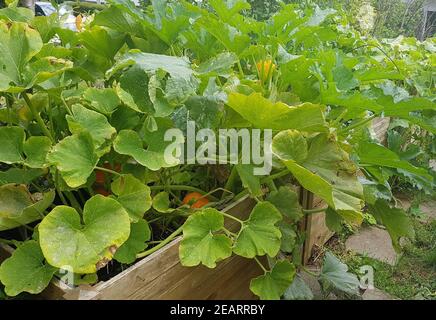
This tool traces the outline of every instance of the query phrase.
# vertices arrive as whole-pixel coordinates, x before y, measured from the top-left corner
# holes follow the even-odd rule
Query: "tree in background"
[[[401,34],[405,36],[419,36],[419,32],[422,26],[423,20],[423,6],[426,1],[424,0],[412,0],[408,2],[405,2],[397,0],[373,0],[372,2],[377,12],[377,16],[373,31],[373,35],[379,37],[393,38]]]

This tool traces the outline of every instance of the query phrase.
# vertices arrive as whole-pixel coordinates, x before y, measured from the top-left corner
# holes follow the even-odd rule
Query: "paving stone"
[[[433,220],[436,220],[436,201],[432,200],[428,201],[426,201],[420,204],[420,209],[426,214],[426,218],[427,222],[429,222]]]
[[[421,220],[424,222],[429,222],[433,220],[436,220],[436,201],[434,200],[427,200],[421,203],[420,204],[420,208],[425,214],[425,218]],[[407,211],[410,208],[411,204],[411,200],[406,198],[405,197],[400,195],[398,198],[402,208]]]
[[[391,239],[387,231],[376,227],[371,226],[371,227],[362,228],[355,234],[349,237],[346,241],[345,245],[347,250],[349,250],[359,254],[367,256],[392,265],[396,263],[398,256],[392,245]]]
[[[379,289],[375,288],[373,289],[367,289],[362,296],[363,300],[398,300],[389,294]]]

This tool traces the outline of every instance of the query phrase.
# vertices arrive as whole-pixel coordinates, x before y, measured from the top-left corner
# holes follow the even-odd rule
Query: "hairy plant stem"
[[[254,259],[260,267],[264,272],[265,273],[269,272],[263,265],[256,256],[255,258],[254,256]]]
[[[76,209],[80,214],[82,213],[82,209],[79,203],[72,192],[65,192],[65,194],[69,201],[72,207]]]
[[[95,169],[101,171],[109,173],[116,176],[122,176],[122,174],[120,174],[120,173],[113,170],[102,167],[100,167],[96,166]]]
[[[154,247],[148,250],[138,254],[137,255],[136,257],[139,259],[139,258],[143,258],[155,252],[169,243],[183,231],[183,225],[182,225],[168,237],[164,240]]]
[[[342,129],[337,132],[339,133],[343,133],[348,132],[354,129],[364,125],[369,122],[371,121],[379,115],[375,114],[367,118],[362,120],[348,127]]]
[[[327,210],[329,208],[327,207],[322,207],[324,208],[307,209],[302,209],[303,213],[306,214],[314,214],[323,212]]]
[[[33,105],[28,96],[27,93],[23,92],[22,94],[25,101],[31,111],[32,114],[35,120],[37,121],[38,125],[44,134],[46,136],[53,142],[55,142],[50,132],[47,128],[43,120],[40,115],[36,109]]]
[[[12,126],[12,101],[11,97],[7,94],[4,95],[4,96],[6,103],[8,117],[7,122],[8,126]]]
[[[55,187],[59,197],[64,205],[68,206],[68,204],[62,192],[59,187],[59,173],[57,169],[55,169]]]
[[[240,60],[238,60],[237,64],[240,76],[241,76],[241,79],[244,79],[245,76],[243,70],[242,66],[240,62]]]
[[[272,181],[280,178],[290,174],[290,171],[287,169],[286,169],[274,174],[269,176],[262,179],[261,180],[262,183],[269,183],[267,182]]]
[[[243,223],[244,225],[244,222],[238,218],[235,217],[231,215],[224,212],[221,212],[222,215],[228,218],[238,222],[242,225]]]
[[[348,110],[346,107],[345,109],[331,124],[332,128],[333,127],[339,124],[340,122],[346,114],[348,111]]]
[[[14,245],[14,247],[17,241],[5,239],[1,239],[0,237],[0,243],[8,245]]]

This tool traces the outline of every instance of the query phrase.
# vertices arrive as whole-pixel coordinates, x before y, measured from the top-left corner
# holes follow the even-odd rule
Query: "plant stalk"
[[[138,259],[143,258],[155,252],[169,243],[183,231],[183,225],[180,227],[175,231],[168,237],[164,240],[154,247],[148,250],[138,254],[136,256]]]
[[[43,120],[40,115],[35,108],[30,100],[30,99],[27,94],[25,92],[22,94],[25,101],[31,111],[32,114],[34,118],[37,122],[40,128],[44,134],[45,135],[53,142],[54,142],[54,140],[50,132],[47,128]]]

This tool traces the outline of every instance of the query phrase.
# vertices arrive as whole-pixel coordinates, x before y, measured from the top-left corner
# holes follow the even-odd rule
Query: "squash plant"
[[[183,1],[154,0],[147,10],[140,9],[128,0],[111,0],[106,8],[88,17],[78,33],[63,28],[59,14],[36,18],[27,9],[11,7],[0,10],[0,242],[14,246],[17,250],[0,265],[0,280],[8,297],[24,292],[38,294],[65,269],[74,274],[74,284],[95,282],[109,263],[116,271],[154,252],[181,234],[180,261],[186,267],[202,264],[209,268],[234,254],[256,260],[264,274],[251,282],[250,289],[262,299],[292,298],[302,279],[295,278],[299,265],[298,250],[305,236],[296,228],[304,215],[318,212],[300,208],[297,194],[288,182],[296,182],[325,201],[326,223],[336,231],[344,221],[358,225],[365,209],[387,228],[397,249],[400,237],[413,237],[413,229],[406,214],[393,206],[388,177],[396,170],[432,185],[432,175],[424,168],[416,167],[374,139],[369,130],[371,119],[382,116],[395,117],[434,133],[434,90],[421,90],[397,97],[413,83],[413,61],[388,55],[392,44],[362,37],[335,10],[307,9],[286,5],[266,22],[258,22],[243,15],[249,6],[244,0],[230,1],[212,0],[208,11]],[[273,140],[263,151],[271,149],[274,161],[270,176],[253,175],[254,164],[185,164],[175,157],[170,161],[165,157],[167,129],[177,128],[186,133],[188,121],[195,121],[197,129],[243,128],[272,130]],[[320,279],[328,288],[344,288],[349,294],[357,291],[356,280],[330,255]],[[222,208],[248,195],[258,202],[245,221],[225,213]],[[429,39],[423,49],[434,63],[435,39]],[[224,227],[227,220],[234,220],[240,226],[236,232]],[[268,256],[268,265],[258,259]],[[186,144],[184,136],[177,144]]]

